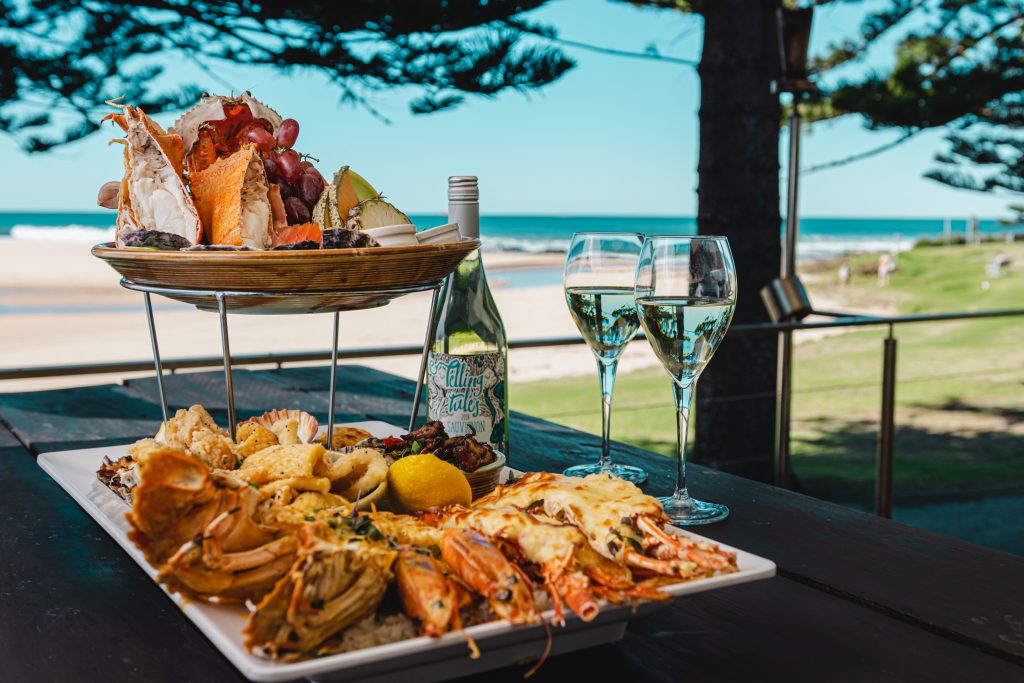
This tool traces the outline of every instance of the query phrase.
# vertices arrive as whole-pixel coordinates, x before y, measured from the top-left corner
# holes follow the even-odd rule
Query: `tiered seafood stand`
[[[233,387],[228,314],[291,315],[333,313],[328,421],[326,434],[328,450],[332,446],[336,398],[340,312],[382,307],[392,300],[411,293],[431,291],[432,295],[408,430],[413,431],[421,403],[427,360],[437,321],[437,306],[442,284],[466,255],[479,247],[479,240],[465,239],[458,242],[428,246],[282,252],[166,252],[115,248],[112,244],[97,245],[92,252],[121,273],[123,287],[143,294],[157,383],[164,422],[170,418],[152,299],[154,294],[218,313],[230,433],[234,439],[237,420]],[[180,286],[185,282],[196,283],[195,287]]]

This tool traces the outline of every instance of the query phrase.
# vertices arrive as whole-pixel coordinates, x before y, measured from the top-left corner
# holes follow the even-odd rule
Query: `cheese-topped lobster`
[[[669,521],[658,501],[644,493],[632,483],[606,474],[595,474],[579,478],[543,472],[525,474],[514,483],[503,485],[474,503],[474,510],[513,508],[543,514],[576,527],[585,535],[592,549],[608,559],[656,574],[689,579],[721,572],[737,571],[735,554],[723,551],[712,543],[691,541],[687,536],[669,533],[663,528]]]

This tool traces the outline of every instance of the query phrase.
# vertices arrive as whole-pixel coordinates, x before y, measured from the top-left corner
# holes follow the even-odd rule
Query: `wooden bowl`
[[[501,474],[506,463],[506,456],[500,452],[496,452],[497,458],[495,462],[483,466],[472,472],[464,473],[471,486],[472,494],[472,500],[476,500],[494,490],[498,484]]]
[[[198,252],[119,248],[110,243],[94,246],[91,253],[106,262],[126,279],[136,284],[173,289],[284,293],[331,293],[354,292],[375,293],[383,289],[423,287],[442,280],[453,271],[465,256],[480,246],[479,240],[465,239],[454,243],[407,246],[298,251]]]

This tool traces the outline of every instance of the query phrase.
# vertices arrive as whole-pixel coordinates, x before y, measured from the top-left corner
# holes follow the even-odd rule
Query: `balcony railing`
[[[999,309],[982,311],[936,313],[893,316],[859,315],[839,312],[815,311],[817,315],[830,318],[825,320],[732,325],[728,335],[773,334],[819,329],[879,326],[888,327],[888,334],[883,341],[882,386],[879,432],[877,442],[874,507],[876,514],[889,518],[892,507],[892,478],[895,425],[895,406],[897,343],[895,328],[900,325],[1010,317],[1024,317],[1024,309]],[[126,361],[11,368],[0,368],[0,381],[55,377],[146,372],[153,371],[153,360]],[[239,355],[232,355],[232,366],[275,365],[329,361],[332,353],[328,351],[317,351]],[[338,359],[347,360],[421,354],[422,347],[417,345],[338,350]],[[166,371],[223,367],[223,356],[209,356],[165,360],[161,363]],[[584,344],[581,336],[509,341],[509,348],[520,349]],[[778,446],[776,472],[788,471],[788,430],[782,430],[783,442]],[[786,484],[784,479],[776,483]]]

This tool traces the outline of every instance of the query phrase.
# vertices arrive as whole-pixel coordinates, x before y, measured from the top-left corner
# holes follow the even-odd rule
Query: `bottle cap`
[[[476,176],[450,176],[448,182],[448,198],[449,202],[479,202],[478,180]]]

